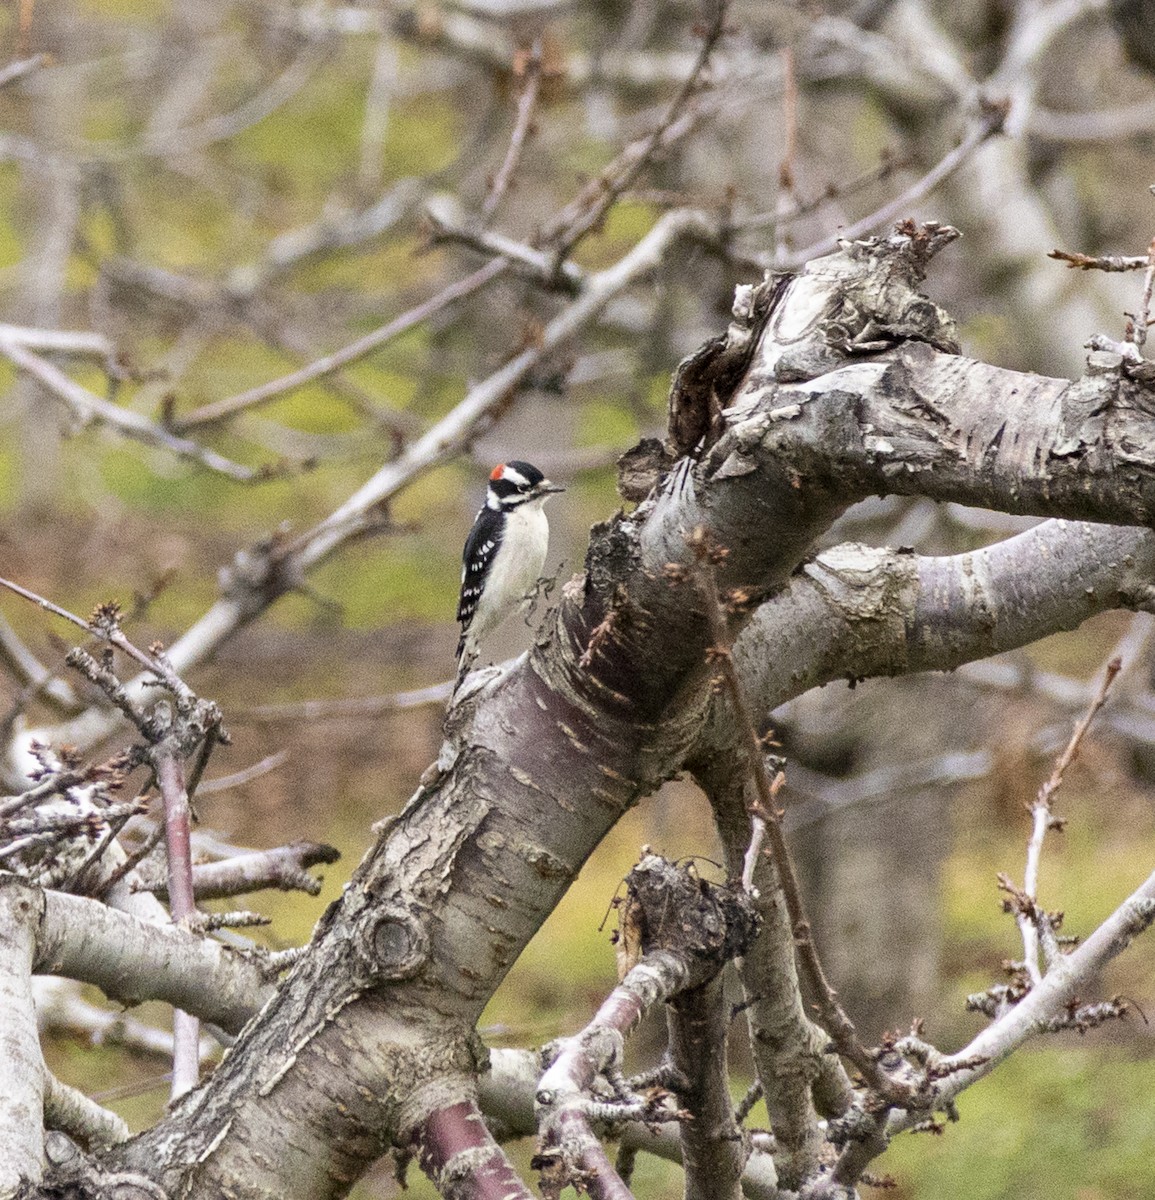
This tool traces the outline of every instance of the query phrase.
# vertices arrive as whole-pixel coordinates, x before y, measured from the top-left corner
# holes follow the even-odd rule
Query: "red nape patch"
[[[505,468],[505,464],[499,464],[493,469],[489,478],[492,481],[497,481],[501,479]]]

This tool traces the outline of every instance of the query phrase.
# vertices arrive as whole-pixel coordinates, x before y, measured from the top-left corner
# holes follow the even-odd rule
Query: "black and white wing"
[[[479,512],[464,546],[461,590],[457,611],[457,620],[462,626],[457,652],[458,659],[464,650],[467,634],[481,600],[491,567],[501,542],[503,523],[503,516],[500,511],[486,507]]]

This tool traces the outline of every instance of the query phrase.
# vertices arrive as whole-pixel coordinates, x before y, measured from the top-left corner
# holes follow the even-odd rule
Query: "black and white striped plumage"
[[[526,462],[514,460],[497,466],[491,473],[485,505],[478,513],[463,549],[462,585],[456,617],[462,628],[457,650],[458,668],[457,683],[461,682],[477,656],[480,640],[529,599],[543,568],[548,545],[548,523],[542,506],[551,494],[565,490],[545,479],[541,471]]]

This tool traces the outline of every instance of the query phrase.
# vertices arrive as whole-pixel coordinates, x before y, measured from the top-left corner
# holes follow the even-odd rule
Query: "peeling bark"
[[[959,357],[951,320],[917,290],[928,263],[955,232],[929,226],[846,248],[807,267],[780,296],[748,371],[724,410],[725,430],[699,463],[688,460],[636,511],[594,529],[583,575],[570,582],[528,659],[483,680],[451,710],[439,762],[405,809],[389,826],[318,927],[312,946],[206,1084],[184,1097],[156,1127],[105,1156],[108,1164],[136,1169],[182,1197],[339,1196],[383,1152],[455,1106],[472,1104],[481,1055],[472,1030],[484,1004],[603,836],[624,811],[702,751],[709,638],[700,597],[676,579],[693,561],[685,537],[698,526],[728,551],[718,570],[719,587],[771,605],[792,603],[788,585],[815,540],[848,505],[869,493],[908,492],[1025,512],[1121,523],[1150,521],[1155,491],[1146,390],[1118,368],[1072,384],[1018,375]],[[918,590],[913,575],[900,573],[882,622],[897,637],[900,610]],[[805,1161],[814,1159],[813,1138],[804,1132]]]

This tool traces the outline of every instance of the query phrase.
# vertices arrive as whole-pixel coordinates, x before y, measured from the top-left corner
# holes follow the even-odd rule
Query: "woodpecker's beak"
[[[563,493],[566,489],[562,486],[554,483],[547,479],[541,481],[534,489],[534,494],[537,496],[547,495],[553,493]]]

